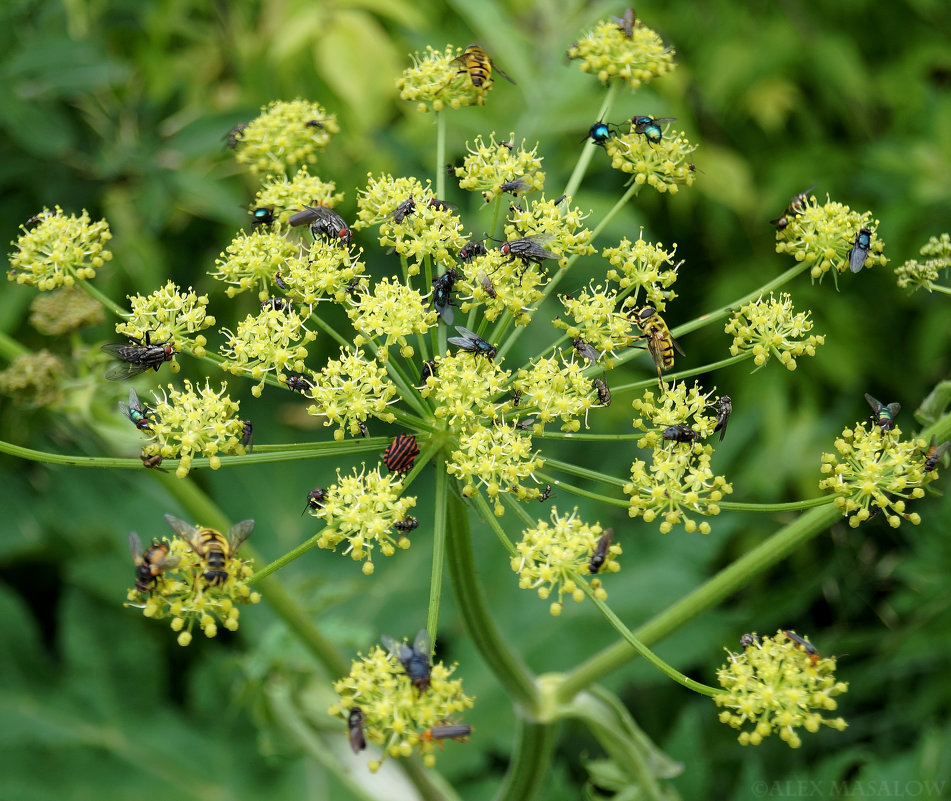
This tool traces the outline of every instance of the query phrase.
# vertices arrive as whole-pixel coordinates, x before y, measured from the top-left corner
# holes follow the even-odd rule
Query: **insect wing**
[[[420,656],[426,660],[428,666],[431,653],[430,650],[430,637],[428,631],[424,628],[419,631],[414,639],[413,646],[413,650],[417,652]]]
[[[288,220],[289,224],[293,227],[298,227],[315,221],[321,218],[320,213],[316,207],[307,207],[290,216]]]
[[[254,519],[248,519],[239,522],[230,528],[227,536],[230,552],[233,555],[248,538],[253,531],[255,524]]]
[[[850,250],[848,256],[850,268],[853,273],[859,273],[863,269],[869,250],[861,248],[856,243]]]
[[[142,562],[143,550],[142,544],[137,532],[133,531],[129,533],[129,545],[136,565],[138,565]]]
[[[405,647],[404,643],[402,641],[398,641],[387,635],[381,635],[381,641],[385,648],[387,648],[390,657],[402,662],[402,654]]]
[[[135,364],[128,362],[120,361],[110,367],[104,375],[105,379],[114,381],[130,379],[150,369],[151,365],[147,364]]]
[[[900,403],[896,402],[888,404],[886,408],[890,416],[894,418],[900,412],[902,407]]]
[[[448,342],[466,350],[474,350],[477,342],[482,341],[480,337],[470,330],[462,326],[455,326],[455,330],[463,336],[457,337],[452,337],[448,338]]]
[[[884,408],[884,405],[879,401],[867,393],[865,393],[864,396],[867,402],[877,416],[879,413],[880,409]]]
[[[454,310],[452,305],[448,302],[444,304],[434,303],[436,309],[440,316],[447,325],[452,325],[454,320]],[[450,339],[451,343],[454,340]],[[449,299],[447,296],[447,302]]]
[[[514,85],[517,85],[515,81],[492,61],[490,60],[489,62],[493,70],[494,70],[500,75]]]
[[[164,517],[170,528],[190,545],[194,550],[199,551],[200,544],[196,539],[199,529],[174,516],[166,513]]]

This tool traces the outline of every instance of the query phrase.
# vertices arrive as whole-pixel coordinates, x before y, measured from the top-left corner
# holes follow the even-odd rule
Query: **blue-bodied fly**
[[[872,233],[870,229],[863,227],[859,231],[848,254],[848,260],[850,268],[853,273],[858,273],[863,269],[870,247],[871,235]]]
[[[426,629],[421,629],[417,634],[412,645],[408,645],[384,634],[381,638],[381,642],[390,651],[390,656],[397,659],[410,679],[412,684],[420,694],[429,688],[431,672],[429,641],[429,634]]]
[[[448,338],[449,343],[457,346],[462,350],[476,354],[485,356],[489,361],[493,360],[497,353],[496,347],[492,345],[467,328],[460,326],[455,326],[455,330],[462,336]]]
[[[139,400],[134,388],[130,388],[128,404],[121,401],[118,404],[120,411],[132,421],[139,430],[151,430],[151,424]]]

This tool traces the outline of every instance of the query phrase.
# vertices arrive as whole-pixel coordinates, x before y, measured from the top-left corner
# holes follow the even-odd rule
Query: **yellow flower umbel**
[[[329,361],[314,378],[315,387],[306,394],[314,399],[314,405],[308,407],[307,412],[312,415],[325,417],[324,426],[339,424],[334,433],[335,440],[342,440],[347,429],[352,437],[361,434],[360,424],[371,416],[386,422],[393,422],[396,417],[385,409],[397,394],[397,388],[389,379],[385,369],[374,360],[368,360],[362,350],[351,351],[343,351],[340,359]]]
[[[112,258],[112,253],[103,246],[113,237],[105,220],[93,223],[85,209],[80,217],[73,215],[66,216],[58,205],[52,212],[45,208],[30,221],[36,221],[34,227],[20,226],[21,234],[13,244],[17,249],[10,257],[9,280],[33,286],[44,292],[63,286],[72,286],[75,282],[94,278],[97,269]]]
[[[783,292],[777,301],[771,293],[768,300],[760,298],[736,311],[725,327],[725,333],[735,335],[730,350],[731,355],[748,352],[753,354],[755,367],[762,367],[773,354],[790,370],[796,370],[796,357],[815,355],[815,346],[824,343],[824,335],[806,335],[812,328],[809,311],[794,313],[790,295]]]
[[[617,301],[617,293],[613,291],[605,291],[602,285],[581,290],[576,296],[560,295],[559,299],[564,307],[567,314],[573,318],[574,325],[557,317],[551,323],[557,328],[565,329],[567,336],[573,339],[579,338],[597,351],[604,353],[613,353],[616,348],[626,346],[630,339],[629,333],[630,323],[623,317],[615,313]]]
[[[358,334],[354,338],[354,344],[358,347],[384,336],[384,342],[378,346],[377,357],[380,361],[387,361],[390,347],[394,342],[400,346],[400,354],[405,358],[411,358],[415,352],[406,339],[407,335],[425,333],[437,320],[436,312],[426,306],[420,293],[405,286],[397,280],[384,277],[373,286],[372,293],[364,292],[357,305],[346,310]]]
[[[637,414],[632,423],[634,428],[646,432],[646,436],[638,440],[638,446],[644,448],[671,447],[671,443],[663,439],[662,432],[670,426],[687,425],[700,434],[700,439],[713,435],[717,417],[717,403],[710,400],[714,391],[702,393],[700,385],[695,382],[689,389],[685,382],[674,382],[656,399],[653,389],[647,389],[640,398],[636,398],[631,404]]]
[[[223,328],[222,332],[227,336],[227,342],[220,348],[227,361],[221,363],[221,368],[236,375],[247,375],[259,382],[251,391],[257,398],[261,395],[266,378],[271,373],[279,375],[286,371],[298,373],[304,370],[304,360],[307,356],[307,344],[316,338],[316,333],[307,330],[301,317],[294,311],[266,307],[256,316],[248,315],[243,321],[239,322],[235,333]]]
[[[860,423],[851,429],[846,427],[834,443],[838,455],[823,453],[821,471],[825,477],[819,483],[820,489],[836,493],[835,504],[849,520],[849,525],[854,528],[880,512],[885,512],[889,526],[899,527],[902,517],[917,526],[921,519],[918,513],[906,513],[906,500],[922,498],[925,493],[923,487],[935,479],[935,472],[925,472],[921,452],[927,447],[923,440],[900,441],[901,430],[897,427],[885,431],[873,422],[868,429]]]
[[[30,324],[41,333],[50,336],[56,336],[78,330],[85,327],[98,325],[105,321],[103,308],[99,301],[93,298],[80,288],[74,286],[61,288],[48,293],[37,295],[30,304],[31,311]]]
[[[629,133],[609,138],[604,144],[605,151],[611,156],[613,168],[632,175],[632,181],[639,185],[647,184],[660,192],[677,193],[680,185],[691,186],[695,179],[695,172],[692,168],[692,153],[696,150],[683,133],[673,132],[665,133],[660,141],[655,143],[648,140],[646,136],[635,132],[633,126]]]
[[[210,567],[184,539],[174,537],[170,542],[163,538],[162,542],[168,550],[168,556],[177,561],[173,568],[155,569],[154,584],[146,593],[135,587],[128,590],[126,606],[141,607],[145,617],[156,619],[170,618],[170,627],[179,634],[176,642],[183,647],[191,644],[194,625],[198,625],[207,638],[216,636],[219,624],[230,631],[236,631],[239,626],[239,610],[237,605],[259,603],[261,595],[251,590],[246,581],[253,575],[253,560],[246,560],[229,553],[225,561],[224,568],[228,575],[225,581],[212,584],[205,580],[204,574]],[[143,548],[147,554],[151,544],[143,543]]]
[[[583,226],[583,222],[590,214],[581,214],[578,209],[571,207],[571,198],[567,197],[557,203],[549,199],[533,200],[527,209],[516,208],[507,220],[505,233],[508,240],[534,236],[543,238],[545,249],[562,257],[560,264],[566,266],[568,254],[587,255],[595,253],[595,249],[590,243],[592,236],[591,231]]]
[[[563,597],[567,595],[577,602],[581,602],[586,595],[578,585],[591,576],[589,565],[604,532],[599,524],[589,525],[577,517],[577,507],[568,515],[559,515],[554,506],[551,511],[551,524],[539,520],[537,527],[525,530],[521,541],[515,546],[519,554],[510,559],[512,569],[519,574],[519,586],[523,589],[536,589],[541,599],[548,599],[555,590],[558,598],[550,604],[550,613],[557,617],[563,610]],[[613,543],[604,550],[604,560],[599,569],[598,573],[615,572],[621,570],[615,558],[623,552],[620,545]],[[598,599],[605,600],[607,596],[599,577],[591,577],[589,585]]]
[[[555,419],[562,419],[562,431],[574,432],[580,430],[580,418],[586,415],[589,409],[597,405],[597,398],[593,396],[590,378],[585,377],[582,371],[587,364],[574,361],[563,361],[558,355],[548,358],[539,358],[532,361],[530,369],[520,368],[513,386],[522,393],[520,408],[530,410],[541,425]]]
[[[282,271],[287,260],[300,255],[299,245],[277,233],[269,231],[248,232],[242,232],[237,235],[215,262],[216,269],[209,275],[231,285],[227,287],[226,294],[230,297],[249,290],[257,290],[259,299],[263,301],[270,293],[268,287],[276,281],[274,277]]]
[[[647,243],[641,234],[636,242],[632,243],[624,237],[616,248],[605,248],[601,254],[614,267],[605,274],[607,279],[618,283],[622,290],[634,290],[627,303],[636,303],[642,300],[661,313],[665,310],[666,303],[676,298],[676,294],[671,288],[677,280],[679,264],[674,264],[677,243],[672,245],[670,251],[664,251],[662,243]],[[643,300],[639,294],[643,291],[644,295]]]
[[[215,324],[215,317],[206,314],[208,295],[198,296],[190,286],[186,292],[180,291],[177,285],[170,281],[165,286],[145,297],[138,295],[128,297],[132,309],[129,320],[116,324],[116,332],[138,340],[144,340],[147,332],[153,342],[169,342],[179,352],[185,344],[197,358],[202,358],[207,340],[203,335],[192,336],[197,332]]]
[[[235,148],[235,157],[238,163],[247,165],[251,173],[286,174],[302,165],[316,163],[318,151],[326,148],[332,135],[339,132],[336,116],[327,112],[320,104],[299,99],[292,101],[273,101],[267,106],[262,108],[262,113],[248,124],[242,132]]]
[[[531,320],[532,305],[542,297],[541,288],[548,283],[548,275],[534,263],[526,267],[520,260],[510,258],[497,249],[491,249],[486,254],[473,258],[464,268],[464,273],[458,283],[457,296],[461,312],[466,313],[482,303],[485,318],[493,322],[504,312],[511,313],[515,326],[526,326]]]
[[[823,713],[837,709],[835,697],[847,691],[847,683],[836,681],[834,674],[836,661],[833,657],[816,659],[781,631],[772,637],[752,637],[753,643],[737,654],[728,651],[728,661],[717,673],[719,683],[726,691],[712,696],[716,705],[725,709],[718,715],[720,721],[738,729],[748,724],[753,728],[740,734],[737,740],[743,745],[758,745],[774,732],[792,748],[798,748],[802,743],[796,729],[803,728],[814,734],[822,724],[841,731],[848,725],[841,717],[826,718]]]
[[[568,59],[577,59],[581,70],[598,76],[602,84],[606,84],[613,78],[624,80],[633,91],[656,77],[661,77],[675,68],[674,49],[665,45],[658,34],[635,19],[628,34],[621,19],[601,20],[596,26],[567,50]]]
[[[463,49],[448,44],[443,52],[427,45],[426,54],[412,53],[413,66],[405,69],[397,84],[401,99],[415,103],[418,112],[439,111],[447,107],[455,109],[467,106],[484,104],[487,92],[493,83],[492,79],[479,88],[475,86],[464,69],[462,58]]]
[[[542,158],[536,155],[538,144],[530,151],[525,150],[525,140],[517,147],[512,144],[494,142],[494,130],[490,136],[491,144],[486,144],[480,134],[472,143],[466,142],[467,154],[464,159],[463,166],[455,168],[456,177],[461,178],[459,185],[462,189],[482,192],[487,203],[501,195],[503,185],[518,180],[524,185],[519,194],[543,189],[546,174],[541,170]],[[510,143],[514,138],[514,133],[509,134]]]
[[[257,193],[249,211],[251,213],[258,208],[266,208],[271,209],[277,225],[287,227],[289,217],[305,206],[325,205],[332,208],[343,200],[344,194],[335,192],[336,187],[333,181],[325,182],[316,176],[310,175],[308,168],[303,165],[290,180],[283,174],[266,176],[260,189]]]
[[[423,692],[416,689],[401,662],[378,646],[374,646],[366,657],[358,654],[358,659],[353,660],[350,674],[334,683],[333,689],[341,698],[329,708],[329,714],[347,721],[352,708],[359,707],[363,717],[363,731],[366,741],[382,747],[383,757],[400,758],[410,757],[415,749],[420,753],[426,766],[434,767],[436,759],[433,740],[425,736],[432,727],[454,722],[460,714],[473,707],[473,699],[462,692],[462,680],[450,678],[458,665],[447,666],[440,662],[432,662],[429,685]],[[370,770],[376,772],[383,760],[374,760],[369,763]]]
[[[188,474],[193,458],[197,455],[208,456],[212,470],[221,467],[220,454],[233,455],[245,453],[242,439],[244,432],[244,421],[239,416],[239,405],[225,394],[226,384],[222,382],[220,392],[212,391],[208,381],[196,391],[186,378],[184,390],[176,390],[169,385],[168,392],[160,389],[161,397],[156,395],[156,403],[148,413],[153,442],[143,449],[143,456],[160,454],[163,458],[180,458],[176,475],[181,478]]]
[[[34,353],[24,353],[14,358],[9,367],[0,372],[0,394],[7,395],[23,405],[31,407],[42,407],[54,405],[63,399],[63,387],[66,368],[61,359],[49,351],[44,349]]]
[[[355,287],[364,287],[364,274],[366,267],[360,260],[363,251],[355,252],[318,237],[310,246],[309,252],[289,257],[281,270],[280,279],[286,288],[287,297],[309,306],[328,300],[343,304],[349,296],[352,301]]]
[[[787,225],[777,228],[776,253],[789,253],[799,262],[804,261],[811,266],[810,273],[812,279],[821,281],[826,273],[834,269],[833,278],[837,281],[837,274],[850,272],[849,255],[861,228],[872,230],[870,245],[864,264],[865,269],[885,265],[888,261],[882,254],[885,245],[876,232],[879,220],[872,221],[872,214],[869,210],[861,214],[851,210],[848,206],[831,200],[820,206],[814,197],[810,197],[801,205],[801,210],[794,215],[786,215]]]
[[[435,359],[438,377],[427,379],[426,386],[421,389],[421,395],[435,403],[435,418],[447,420],[452,427],[461,428],[481,418],[488,420],[494,418],[492,399],[503,392],[510,373],[487,359],[462,352],[453,355]]]
[[[927,257],[922,263],[917,260],[909,260],[895,269],[895,273],[898,278],[897,282],[900,288],[909,288],[913,291],[923,288],[931,292],[936,288],[942,291],[948,291],[946,287],[936,287],[935,283],[939,278],[939,271],[947,271],[951,264],[951,237],[948,233],[944,233],[939,237],[930,237],[928,243],[920,249],[920,255]]]

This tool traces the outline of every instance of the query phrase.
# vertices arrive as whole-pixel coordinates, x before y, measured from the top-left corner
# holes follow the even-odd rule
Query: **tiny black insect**
[[[348,717],[348,736],[351,747],[354,753],[357,754],[366,748],[366,742],[363,729],[364,716],[360,707],[354,706],[349,710]]]
[[[476,257],[482,255],[486,255],[487,251],[482,241],[476,240],[472,240],[464,245],[459,252],[458,256],[460,260],[466,262],[470,261]]]
[[[395,210],[388,215],[395,223],[400,224],[406,217],[415,213],[416,209],[415,199],[411,196],[400,203]]]
[[[719,441],[723,441],[727,427],[728,421],[732,413],[732,402],[729,396],[723,395],[719,400],[719,409],[716,424],[714,428],[714,432],[720,431],[720,436]]]
[[[594,552],[590,558],[588,568],[590,573],[594,574],[598,573],[606,560],[614,533],[612,528],[606,528],[597,543]]]
[[[599,378],[592,379],[592,386],[596,389],[600,406],[609,406],[611,402],[611,394],[606,382]]]
[[[431,207],[438,210],[456,210],[458,206],[442,199],[432,198],[426,203]]]
[[[951,442],[945,441],[938,446],[936,436],[932,435],[926,456],[924,470],[926,472],[930,472],[936,469],[940,460],[951,446]]]
[[[572,339],[572,344],[578,354],[586,360],[592,363],[596,362],[598,358],[598,352],[589,344],[578,338]]]
[[[308,121],[305,125],[305,127],[311,127],[320,129],[324,129],[324,125],[322,121],[317,119],[313,119]]]
[[[289,299],[274,297],[273,298],[269,298],[261,303],[261,309],[264,311],[271,309],[275,311],[285,313],[294,311],[294,305]]]
[[[745,648],[751,646],[756,645],[760,642],[760,638],[754,633],[744,633],[740,639],[740,645]]]
[[[307,496],[306,506],[305,507],[301,514],[302,516],[309,509],[316,511],[318,509],[322,508],[324,502],[328,496],[327,490],[317,487],[310,491]]]
[[[696,441],[701,437],[700,432],[696,431],[688,426],[681,424],[676,424],[665,429],[662,433],[662,437],[664,440],[684,443]]]
[[[364,421],[357,421],[358,426],[361,434],[364,438],[368,438],[370,435],[368,427]]]
[[[225,136],[226,146],[231,149],[235,149],[240,142],[241,136],[246,128],[248,127],[248,123],[237,123]]]
[[[424,361],[420,373],[420,386],[425,386],[429,377],[435,378],[437,374],[436,362],[432,360]]]
[[[531,189],[531,184],[529,183],[521,177],[518,177],[510,181],[503,183],[499,188],[502,193],[509,193],[517,197],[519,194]]]
[[[400,532],[408,532],[414,530],[418,527],[419,523],[417,519],[410,516],[408,516],[397,522],[393,526]]]
[[[249,454],[253,451],[253,426],[251,420],[244,420],[241,443]]]
[[[433,303],[438,313],[447,325],[452,325],[454,318],[452,291],[456,282],[460,277],[460,273],[450,266],[443,275],[437,277],[432,281],[433,291]]]
[[[384,452],[382,458],[383,463],[392,473],[405,473],[412,469],[416,457],[420,451],[415,435],[400,434],[390,444]]]
[[[302,375],[291,374],[286,377],[286,381],[288,388],[294,391],[302,393],[314,388],[314,383],[309,379]]]
[[[546,484],[544,489],[537,499],[539,502],[543,502],[549,499],[552,495],[552,488],[550,484]]]

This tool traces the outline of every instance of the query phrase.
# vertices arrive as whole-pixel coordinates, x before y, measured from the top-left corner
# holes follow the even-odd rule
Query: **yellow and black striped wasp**
[[[243,520],[230,528],[226,537],[217,531],[208,527],[198,528],[166,513],[165,519],[168,524],[195,552],[201,560],[203,569],[201,576],[211,586],[224,584],[229,578],[229,566],[237,551],[252,532],[255,524],[254,520]]]
[[[469,44],[461,55],[449,62],[451,66],[457,66],[458,70],[450,81],[437,91],[441,91],[453,81],[456,75],[467,74],[474,88],[481,88],[491,83],[491,76],[493,69],[500,75],[514,85],[516,82],[492,61],[484,49],[474,44]]]
[[[633,316],[633,321],[642,332],[640,338],[646,340],[646,348],[654,360],[659,381],[663,388],[663,379],[662,372],[672,369],[674,363],[674,348],[682,355],[686,355],[677,342],[671,335],[667,324],[652,306],[644,306]]]

